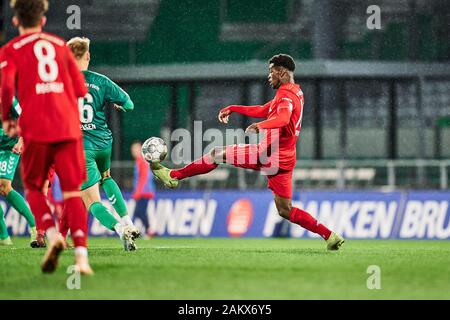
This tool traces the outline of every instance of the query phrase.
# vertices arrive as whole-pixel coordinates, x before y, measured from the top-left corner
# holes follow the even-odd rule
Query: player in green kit
[[[2,128],[0,128],[0,195],[27,220],[31,239],[30,246],[34,248],[45,247],[45,242],[43,234],[38,236],[34,217],[23,197],[16,191],[12,187],[12,183],[19,161],[23,143],[21,138],[16,137],[12,138],[5,134]],[[3,208],[0,205],[0,245],[12,245],[12,242],[9,236],[4,218]],[[21,110],[17,100],[14,99],[12,111],[14,118],[18,118],[20,114]]]
[[[82,186],[82,198],[87,208],[105,227],[116,232],[123,241],[125,250],[130,251],[136,249],[134,240],[140,236],[138,229],[134,226],[128,214],[124,199],[117,184],[110,175],[111,156],[113,139],[112,134],[106,123],[105,107],[112,103],[116,109],[124,112],[133,110],[134,105],[127,93],[111,80],[105,76],[88,70],[90,59],[89,49],[90,39],[77,37],[70,40],[67,44],[74,54],[78,65],[85,77],[89,92],[80,103],[80,117],[86,160],[88,178]],[[118,215],[121,217],[121,224],[101,202],[99,189],[100,184]]]

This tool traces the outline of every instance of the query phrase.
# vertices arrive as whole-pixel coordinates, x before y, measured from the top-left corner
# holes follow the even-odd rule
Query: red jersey
[[[260,144],[264,149],[264,145],[273,145],[276,137],[279,142],[278,148],[274,145],[270,156],[270,161],[272,165],[278,164],[279,168],[287,170],[291,170],[295,167],[296,159],[296,143],[300,132],[303,112],[304,98],[303,93],[299,85],[291,83],[281,85],[273,99],[262,107],[267,109],[267,121],[259,123],[260,127],[264,128],[264,123],[268,124],[268,128],[264,133],[264,138]],[[286,121],[288,123],[279,128],[270,129],[270,120],[279,117],[281,109],[285,109]],[[273,158],[278,156],[278,160]]]
[[[303,93],[299,85],[292,83],[288,83],[280,86],[273,100],[261,106],[239,106],[235,105],[224,108],[233,112],[237,112],[250,117],[262,118],[266,118],[267,120],[257,123],[258,127],[264,131],[264,137],[258,146],[259,158],[263,167],[277,167],[286,170],[291,170],[295,167],[296,159],[296,145],[297,139],[300,133],[303,111],[304,99]]]
[[[3,120],[10,120],[13,97],[16,95],[23,110],[19,120],[22,135],[26,140],[38,142],[49,143],[80,139],[82,135],[79,123],[79,115],[77,98],[85,96],[88,92],[83,75],[78,69],[74,56],[63,39],[49,33],[39,32],[16,37],[6,44],[2,49],[0,56],[2,116]]]

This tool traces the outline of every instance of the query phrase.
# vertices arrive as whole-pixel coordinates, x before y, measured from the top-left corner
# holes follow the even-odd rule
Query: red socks
[[[319,235],[326,240],[330,237],[331,231],[322,224],[318,224],[317,220],[308,213],[298,208],[293,207],[290,213],[290,221],[294,223],[299,225],[304,228]]]
[[[87,247],[87,243],[88,221],[87,212],[83,203],[80,197],[75,197],[64,200],[64,206],[62,215],[67,219],[68,225],[70,228],[71,236],[73,240],[75,248],[78,247]]]
[[[84,205],[80,197],[74,197],[64,201],[64,206],[62,215],[64,224],[62,230],[67,236],[67,226],[70,226],[71,235],[75,247],[87,247],[87,234],[88,230],[87,221],[87,213]],[[45,195],[41,191],[31,190],[26,193],[27,200],[36,219],[36,229],[46,231],[50,228],[55,226],[54,218],[48,205]]]
[[[69,227],[67,219],[67,218],[68,217],[63,214],[68,212],[63,212],[59,220],[59,231],[65,240],[67,237],[67,235],[70,228]]]
[[[210,155],[204,155],[203,157],[180,169],[171,171],[170,176],[180,180],[189,177],[207,173],[217,168],[218,164],[215,164],[213,160],[211,159]]]
[[[51,227],[55,227],[54,219],[51,211],[47,203],[45,195],[41,191],[31,190],[26,192],[26,197],[35,218],[36,222],[36,229],[46,231]]]

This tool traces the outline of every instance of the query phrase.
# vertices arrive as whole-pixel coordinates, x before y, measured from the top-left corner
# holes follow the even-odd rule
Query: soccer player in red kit
[[[151,164],[154,175],[170,188],[178,187],[179,180],[212,171],[220,164],[224,162],[239,167],[261,171],[268,177],[268,187],[273,191],[275,203],[279,214],[284,218],[312,232],[319,234],[327,243],[327,250],[338,250],[343,243],[344,239],[321,224],[306,211],[292,206],[292,174],[296,161],[296,143],[300,132],[303,112],[304,98],[303,93],[299,85],[294,82],[295,61],[289,56],[281,53],[269,59],[269,83],[277,92],[274,99],[261,106],[242,106],[234,105],[221,109],[219,115],[219,121],[227,124],[231,113],[238,113],[255,118],[265,118],[266,120],[252,124],[246,129],[246,133],[258,133],[264,130],[264,137],[259,144],[241,144],[215,148],[208,154],[181,169],[175,170],[168,169],[159,164]]]
[[[43,191],[50,166],[54,164],[61,183],[64,201],[64,211],[68,218],[71,234],[75,248],[75,267],[81,274],[93,274],[87,255],[87,214],[80,196],[80,187],[86,176],[77,98],[83,97],[87,92],[83,75],[78,69],[72,53],[62,38],[41,31],[46,22],[45,13],[48,9],[48,0],[11,0],[11,6],[14,11],[13,23],[18,29],[20,35],[9,42],[4,46],[0,57],[2,116],[4,131],[11,136],[17,135],[19,130],[24,140],[24,150],[22,162],[22,172],[27,199],[36,218],[38,228],[46,231],[49,245],[41,266],[42,272],[53,272],[57,265],[59,256],[64,246],[64,240],[57,231]],[[18,99],[23,111],[18,124],[11,117],[11,106],[16,90]]]

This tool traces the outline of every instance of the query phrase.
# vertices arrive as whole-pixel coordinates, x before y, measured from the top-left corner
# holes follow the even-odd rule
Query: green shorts
[[[112,148],[101,150],[85,150],[86,163],[87,179],[81,186],[81,190],[84,190],[94,185],[100,181],[102,177],[101,174],[109,170],[111,163],[111,158]]]
[[[12,181],[14,178],[15,173],[19,163],[20,155],[16,154],[11,151],[5,150],[1,150],[0,153],[0,179],[4,179]]]

